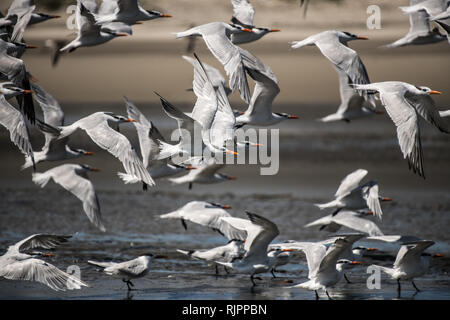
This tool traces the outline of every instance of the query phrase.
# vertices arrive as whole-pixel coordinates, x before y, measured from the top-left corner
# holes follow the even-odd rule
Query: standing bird
[[[74,195],[83,203],[83,208],[91,223],[93,224],[103,232],[107,231],[103,224],[100,209],[100,205],[92,183],[87,176],[88,171],[96,172],[100,170],[87,165],[73,164],[63,164],[42,173],[33,173],[32,178],[33,182],[40,186],[43,189],[52,178],[55,182]]]
[[[173,16],[156,11],[152,10],[147,10],[142,8],[138,0],[104,0],[100,9],[100,14],[102,15],[96,17],[97,23],[102,25],[106,23],[121,22],[126,24],[131,25],[137,24],[142,21],[147,21],[159,18],[169,18]]]
[[[62,48],[61,47],[60,52],[68,51],[69,53],[74,51],[80,47],[96,46],[107,42],[117,37],[123,36],[127,36],[129,34],[114,31],[106,28],[102,28],[102,26],[96,23],[94,16],[83,4],[80,0],[78,0],[77,5],[76,18],[78,33],[76,38],[71,42]]]
[[[378,194],[378,184],[374,179],[360,186],[361,180],[367,175],[368,171],[364,169],[358,169],[348,175],[344,178],[335,194],[335,198],[333,201],[323,204],[316,204],[321,210],[327,208],[334,208],[335,210],[331,216],[334,216],[343,209],[352,210],[360,210],[368,208],[375,213],[376,216],[381,220],[383,212],[381,211],[380,201],[391,201],[391,198],[380,197]]]
[[[195,27],[183,32],[176,33],[176,39],[191,36],[201,36],[210,51],[223,65],[229,80],[230,87],[233,92],[237,89],[239,90],[241,98],[248,104],[250,100],[250,93],[241,54],[238,48],[230,40],[228,36],[234,33],[248,32],[252,32],[252,30],[235,24],[229,24],[221,22],[214,22]]]
[[[8,43],[0,39],[0,75],[2,75],[12,82],[18,87],[26,90],[24,95],[17,98],[20,106],[24,114],[32,124],[35,123],[35,113],[33,101],[31,91],[31,87],[29,79],[29,75],[26,69],[25,65],[23,61],[19,59],[9,55],[7,52],[8,48]]]
[[[100,262],[89,260],[88,261],[89,264],[97,266],[104,268],[103,270],[106,274],[116,276],[123,279],[121,280],[127,284],[128,291],[131,291],[134,285],[131,281],[131,279],[141,278],[147,275],[150,270],[152,260],[155,255],[151,254],[142,255],[135,259],[119,263],[113,262]]]
[[[430,96],[432,94],[441,94],[441,92],[432,90],[427,87],[418,87],[404,82],[394,81],[388,81],[362,85],[356,85],[355,88],[359,90],[368,90],[372,92],[378,92],[382,103],[397,128],[397,135],[400,147],[404,158],[408,160],[409,168],[422,177],[425,178],[423,166],[423,158],[418,115],[422,117],[428,122],[438,128],[441,132],[450,133],[450,125],[448,119],[441,118],[434,101]]]
[[[413,242],[404,243],[398,252],[394,263],[393,268],[378,266],[381,270],[387,274],[393,279],[397,280],[397,288],[398,294],[400,297],[401,289],[400,280],[411,280],[416,292],[420,291],[414,283],[413,279],[424,275],[428,270],[431,258],[434,257],[429,254],[424,253],[424,250],[433,245],[436,242],[428,240],[421,240]],[[443,257],[439,253],[433,256],[436,257]]]
[[[102,148],[106,150],[121,161],[126,173],[137,178],[148,185],[152,186],[156,185],[147,170],[143,165],[136,152],[129,141],[125,136],[111,128],[108,124],[108,121],[118,124],[126,122],[135,122],[136,120],[131,119],[108,112],[96,112],[73,123],[67,126],[61,126],[56,128],[48,125],[41,126],[41,130],[52,133],[58,136],[58,140],[69,136],[79,129],[83,130],[88,134],[92,141]]]
[[[215,272],[218,276],[219,271],[217,262],[231,262],[235,260],[243,257],[245,251],[243,249],[243,242],[240,240],[232,239],[225,245],[217,247],[211,249],[193,250],[181,250],[177,249],[177,252],[181,253],[195,259],[202,260],[208,263],[213,263],[215,266]],[[226,267],[224,267],[226,272],[228,273]]]
[[[216,203],[201,201],[192,201],[172,212],[158,216],[162,219],[180,219],[181,223],[186,231],[187,227],[186,220],[212,229],[213,230],[218,232],[230,240],[236,239],[241,240],[245,239],[247,235],[245,231],[239,230],[233,227],[221,220],[222,217],[232,217],[225,209],[230,209],[230,205],[221,205]]]
[[[420,45],[440,42],[446,39],[445,35],[440,34],[439,30],[436,28],[430,31],[430,18],[428,13],[424,10],[409,13],[409,17],[410,27],[409,32],[405,36],[398,40],[390,44],[386,45],[387,48],[394,48],[409,45]],[[412,6],[424,1],[422,0],[411,0],[409,4]]]
[[[189,190],[192,189],[194,183],[205,184],[210,184],[222,182],[230,180],[236,180],[237,177],[217,172],[226,166],[226,164],[219,164],[213,159],[208,160],[190,162],[196,169],[188,172],[188,174],[179,177],[167,179],[172,183],[177,185],[182,184],[189,184]]]
[[[315,291],[316,299],[319,299],[318,290],[323,289],[330,300],[331,298],[328,292],[328,288],[332,287],[338,283],[343,277],[345,266],[359,264],[363,264],[358,261],[352,261],[345,259],[339,259],[343,252],[356,241],[360,239],[363,235],[347,235],[337,237],[330,246],[322,243],[301,243],[301,246],[295,247],[294,249],[303,251],[306,256],[309,271],[308,276],[310,280],[287,288],[302,288]],[[283,246],[291,248],[293,246],[288,243]]]
[[[231,20],[232,23],[244,27],[253,31],[250,33],[239,33],[231,34],[231,42],[234,44],[241,44],[253,42],[261,38],[267,34],[271,32],[279,32],[279,29],[272,29],[264,27],[255,27],[253,23],[254,17],[254,9],[248,0],[231,0],[233,7],[234,14]]]
[[[50,249],[54,248],[60,244],[68,241],[71,236],[65,236],[45,234],[34,234],[9,247],[6,253],[0,257],[0,277],[13,280],[19,280],[36,281],[44,284],[56,291],[61,291],[79,289],[83,286],[89,287],[89,285],[77,278],[38,258],[40,256],[46,257],[52,255],[34,251],[29,254],[24,252],[37,248]]]
[[[321,52],[333,65],[336,69],[345,72],[352,84],[366,84],[370,83],[369,77],[365,66],[357,53],[352,49],[347,46],[349,41],[360,39],[361,40],[368,40],[368,38],[345,32],[329,30],[311,36],[301,41],[295,41],[291,42],[291,48],[296,49],[301,47],[314,45],[318,47]],[[364,98],[370,102],[375,108],[375,102],[372,96],[363,93]]]
[[[33,153],[33,157],[36,164],[45,161],[57,161],[76,158],[85,155],[91,155],[94,153],[81,149],[74,149],[67,145],[68,144],[69,136],[59,140],[56,134],[44,132],[45,138],[45,143],[41,151],[37,151]],[[49,125],[56,127],[64,125],[64,113],[57,100],[48,93],[41,87],[32,82],[31,86],[35,95],[35,99],[42,109],[44,116],[44,122]],[[22,166],[22,170],[28,168],[33,164],[31,156],[26,156],[24,165]]]
[[[16,145],[25,156],[29,157],[31,164],[35,170],[35,163],[33,155],[33,151],[26,122],[23,115],[16,109],[8,103],[3,93],[3,87],[0,92],[0,124],[6,128],[9,132],[11,141]],[[19,91],[23,89],[18,88]],[[10,88],[8,91],[12,91]]]
[[[299,117],[285,113],[272,113],[272,104],[275,98],[279,94],[280,90],[278,84],[278,80],[270,68],[257,58],[244,49],[240,48],[238,49],[243,57],[244,64],[249,75],[256,83],[252,97],[247,110],[236,117],[236,127],[241,127],[245,125],[266,126],[274,125],[275,124],[288,119],[297,119]]]

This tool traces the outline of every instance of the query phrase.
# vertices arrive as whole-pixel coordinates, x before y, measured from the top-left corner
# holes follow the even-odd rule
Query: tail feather
[[[316,206],[321,210],[328,208],[335,207],[336,205],[336,201],[332,201],[327,203],[321,204],[313,204]]]
[[[118,172],[117,175],[123,180],[125,184],[132,184],[137,183],[141,181],[138,177],[128,174],[120,172]]]
[[[87,262],[92,265],[93,265],[105,268],[109,267],[114,265],[114,263],[110,262],[100,262],[89,260]]]
[[[33,161],[33,158],[29,156],[25,156],[25,163],[22,165],[21,170],[22,170],[26,169],[35,165]]]
[[[158,216],[161,218],[164,219],[177,219],[181,218],[181,217],[178,211],[173,211],[175,212],[172,212]]]
[[[36,184],[40,186],[41,188],[45,187],[51,178],[51,176],[45,173],[33,173],[32,176],[32,181]]]
[[[389,275],[389,276],[393,277],[394,273],[395,273],[395,269],[387,267],[385,267],[377,265],[372,265],[375,266],[381,269],[381,271],[382,271]]]

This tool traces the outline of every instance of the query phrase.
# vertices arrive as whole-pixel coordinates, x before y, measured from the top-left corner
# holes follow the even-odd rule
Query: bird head
[[[417,94],[430,94],[428,95],[435,94],[442,94],[442,92],[430,89],[430,88],[423,86],[416,86],[415,88],[418,90]]]
[[[99,172],[100,170],[100,169],[93,167],[89,165],[84,164],[80,164],[81,169],[85,171]]]
[[[171,15],[162,13],[158,11],[152,10],[146,10],[148,14],[149,14],[155,18],[159,18],[166,17],[164,18],[169,18],[173,17]]]
[[[338,34],[337,32],[340,41],[344,43],[354,40],[368,40],[368,38],[363,36],[359,36],[345,31],[338,31]]]
[[[299,119],[299,117],[297,116],[292,115],[285,113],[273,113],[276,115],[280,117],[282,117],[286,119]]]
[[[234,33],[249,32],[253,32],[253,30],[242,26],[237,24],[228,24],[227,27],[228,25],[227,30],[228,28],[229,32]]]

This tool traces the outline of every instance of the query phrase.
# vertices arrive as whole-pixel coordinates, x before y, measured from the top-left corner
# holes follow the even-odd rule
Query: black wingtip
[[[143,181],[143,185],[142,188],[143,186],[143,191],[147,191],[148,189],[148,185],[144,182]]]

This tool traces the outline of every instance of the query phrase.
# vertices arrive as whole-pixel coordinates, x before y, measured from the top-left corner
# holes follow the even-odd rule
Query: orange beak
[[[432,256],[434,257],[445,257],[443,254],[437,253]]]
[[[247,28],[243,28],[242,31],[249,32],[253,32],[251,29]]]
[[[299,117],[298,116],[290,115],[289,115],[288,119],[299,119]]]
[[[101,170],[97,168],[91,168],[91,171],[98,172]]]
[[[188,170],[193,170],[198,168],[191,166],[190,166],[186,166],[187,171]]]
[[[362,36],[358,36],[357,39],[362,40],[369,40],[369,38]]]
[[[442,92],[433,90],[432,90],[428,93],[431,94],[442,94]]]
[[[246,113],[244,112],[240,112],[240,115],[244,115]]]
[[[279,32],[282,30],[278,29],[272,29],[268,32]]]
[[[44,257],[52,257],[55,255],[52,253],[46,253],[45,252]]]
[[[368,211],[366,214],[366,215],[371,216],[375,215],[373,211]]]
[[[233,208],[229,205],[222,205],[222,209],[230,209]]]
[[[32,94],[33,92],[34,91],[30,90],[24,89],[26,90],[23,90],[24,95],[25,93],[28,94]]]
[[[29,49],[34,49],[39,48],[37,46],[33,45],[26,45],[26,48]]]
[[[125,122],[138,122],[136,120],[129,118],[128,119],[127,118]]]
[[[350,264],[353,265],[362,265],[363,263],[359,261],[351,261]]]
[[[134,25],[139,25],[144,24],[142,22],[138,21],[137,21],[132,24]]]
[[[234,151],[228,150],[226,150],[226,153],[234,155],[238,155],[238,153]]]
[[[382,200],[383,201],[392,201],[392,199],[387,197],[383,197]]]
[[[265,146],[263,144],[255,143],[253,143],[252,146],[256,147],[260,147]]]
[[[172,16],[168,14],[162,14],[161,17],[171,18]]]
[[[95,153],[87,151],[86,150],[85,155],[92,155]]]
[[[238,178],[234,176],[227,176],[227,179],[230,180],[235,180]]]
[[[58,15],[52,15],[51,17],[55,19],[58,18],[62,17]]]
[[[129,34],[120,32],[116,34],[117,37],[121,37],[128,36],[128,35]]]
[[[367,251],[378,251],[378,249],[376,248],[367,248]]]
[[[296,250],[292,249],[288,248],[289,249],[283,249],[280,251],[285,252],[292,252]]]

